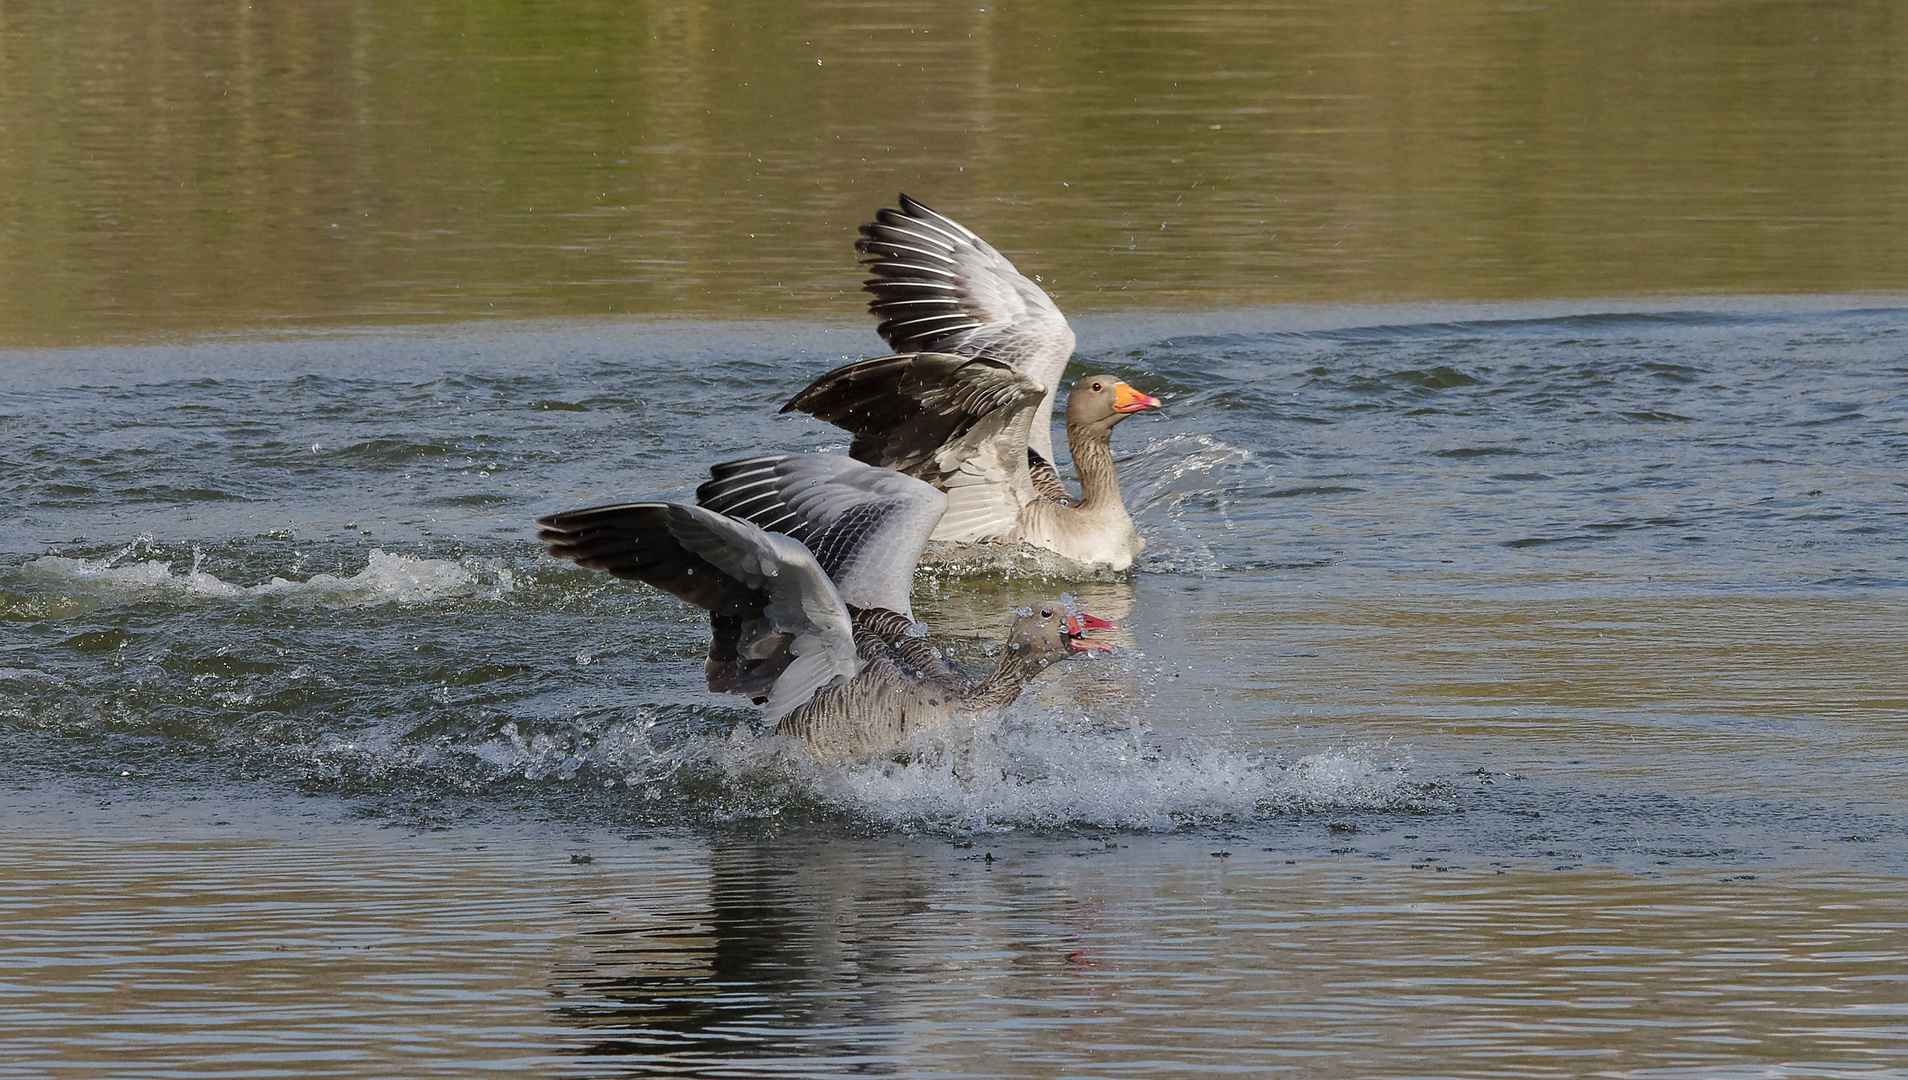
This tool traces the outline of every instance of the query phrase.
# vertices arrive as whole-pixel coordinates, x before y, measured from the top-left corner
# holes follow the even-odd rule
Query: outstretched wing
[[[1044,396],[1031,433],[1032,447],[1048,462],[1054,461],[1050,420],[1061,376],[1075,348],[1075,333],[1043,289],[1020,273],[1011,262],[968,228],[902,194],[899,209],[880,209],[876,221],[863,225],[857,247],[873,276],[863,284],[874,297],[869,306],[879,320],[878,333],[898,352],[941,352],[967,356],[986,355],[1002,361],[1039,386]]]
[[[876,358],[845,365],[818,378],[783,407],[782,412],[802,411],[852,432],[851,455],[859,461],[900,471],[940,486],[951,464],[979,452],[983,440],[998,439],[1003,443],[987,450],[1003,459],[1025,452],[1025,427],[1032,424],[1042,388],[998,359],[936,353],[915,353]]]
[[[877,332],[897,351],[951,352],[971,356],[984,352],[1005,361],[1049,391],[1056,386],[1074,345],[1074,335],[1060,311],[1040,287],[1020,273],[1008,259],[966,227],[902,194],[899,209],[880,209],[876,221],[861,226],[857,250],[869,257],[862,262],[875,276],[863,285],[874,296],[869,308],[881,321]]]
[[[711,688],[767,697],[764,720],[773,723],[809,702],[816,692],[854,677],[863,666],[854,645],[852,623],[842,599],[810,551],[794,540],[702,508],[668,503],[633,503],[566,512],[539,519],[539,538],[550,545],[551,555],[623,578],[641,580],[711,612],[714,637],[705,671]]]
[[[913,571],[945,508],[948,498],[921,480],[834,454],[769,456],[712,466],[712,479],[697,489],[698,505],[796,539],[810,550],[846,604],[858,609],[881,608],[912,617],[909,596]]]

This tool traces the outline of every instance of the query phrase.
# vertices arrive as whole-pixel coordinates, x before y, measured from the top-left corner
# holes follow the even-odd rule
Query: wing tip
[[[713,464],[709,468],[710,477],[718,479],[745,469],[756,468],[780,462],[789,458],[790,454],[771,454]]]
[[[601,505],[553,513],[535,519],[535,524],[547,529],[570,529],[585,522],[590,518],[611,513],[666,508],[672,504],[660,501],[647,500],[641,501]]]

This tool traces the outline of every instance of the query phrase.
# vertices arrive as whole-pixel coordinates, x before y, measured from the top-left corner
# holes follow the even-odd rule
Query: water
[[[564,1076],[1908,1078],[1908,359],[1908,24],[1894,5],[1440,4],[1435,11],[1328,3],[852,4],[218,4],[0,7],[0,903],[0,1077]],[[1115,433],[1127,500],[1149,545],[1138,573],[1094,582],[923,574],[915,606],[959,660],[983,666],[1013,607],[1064,591],[1122,624],[1116,655],[1052,672],[1015,708],[882,761],[823,769],[755,728],[756,711],[700,686],[705,621],[674,600],[544,559],[529,526],[537,514],[626,497],[689,497],[708,463],[774,450],[840,449],[838,432],[774,410],[811,376],[875,350],[850,252],[853,228],[904,190],[978,228],[1054,293],[1081,333],[1074,375],[1110,369],[1167,402]]]
[[[1013,606],[1064,590],[1125,624],[1115,659],[1072,663],[1003,717],[956,730],[898,760],[824,769],[752,727],[753,710],[699,687],[705,621],[674,600],[544,559],[528,524],[537,513],[628,496],[687,496],[707,463],[768,448],[839,448],[836,431],[774,409],[804,379],[866,349],[866,328],[823,324],[536,324],[9,354],[0,438],[13,514],[0,529],[0,798],[5,801],[3,1076],[466,1074],[479,1066],[535,1075],[1091,1075],[1898,1076],[1907,1068],[1908,856],[1908,565],[1904,308],[1823,300],[1312,308],[1081,319],[1082,370],[1111,368],[1167,402],[1115,433],[1127,495],[1149,544],[1140,574],[1096,582],[923,576],[916,607],[964,660],[980,665]]]
[[[43,832],[117,827],[155,810],[170,840],[134,854],[117,845],[70,838],[28,862],[8,847],[8,912],[57,890],[58,912],[9,930],[9,951],[37,961],[9,975],[10,1075],[467,1075],[480,1071],[552,1076],[1153,1075],[1886,1076],[1897,1070],[1903,940],[1898,880],[1850,872],[1726,875],[1689,866],[1644,877],[1484,863],[1298,822],[1215,858],[1212,841],[1128,834],[1001,837],[962,848],[904,838],[550,835],[514,826],[405,836],[386,828],[258,817],[217,801],[155,805],[120,795],[110,807],[33,818]],[[1327,853],[1326,845],[1397,851],[1390,861]]]
[[[1304,0],[1053,5],[815,0],[717,5],[572,0],[558,19],[534,4],[308,0],[295,6],[180,0],[163,11],[107,6],[77,19],[60,6],[11,4],[0,18],[0,345],[146,340],[153,334],[643,313],[726,318],[856,318],[863,300],[845,257],[855,227],[902,189],[988,235],[1076,312],[1358,301],[1907,292],[1908,22],[1891,0],[1806,4],[1448,2],[1435,11]]]

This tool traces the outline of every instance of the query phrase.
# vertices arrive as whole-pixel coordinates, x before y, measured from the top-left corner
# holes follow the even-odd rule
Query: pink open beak
[[[1090,653],[1096,649],[1109,654],[1114,650],[1104,643],[1083,636],[1090,630],[1118,629],[1120,624],[1083,613],[1067,616],[1065,623],[1070,648]]]
[[[1149,409],[1161,408],[1162,403],[1160,399],[1141,393],[1123,382],[1117,382],[1114,387],[1115,396],[1114,411],[1118,413],[1129,414]]]

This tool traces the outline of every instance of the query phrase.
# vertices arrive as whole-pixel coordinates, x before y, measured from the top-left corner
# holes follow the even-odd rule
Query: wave
[[[1469,310],[1469,318],[1430,318],[1402,321],[1388,317],[1407,312],[1355,308],[1342,309],[1338,317],[1369,315],[1373,321],[1336,325],[1293,326],[1291,312],[1280,308],[1236,311],[1225,319],[1237,328],[1217,332],[1196,329],[1173,334],[1161,344],[1170,348],[1194,351],[1275,343],[1338,343],[1362,345],[1457,337],[1517,336],[1534,331],[1650,331],[1701,330],[1792,325],[1840,325],[1855,322],[1898,322],[1904,310],[1899,304],[1863,297],[1792,297],[1686,299],[1666,302],[1580,301],[1532,304],[1484,305]],[[1410,313],[1431,314],[1445,307],[1425,307]],[[1208,326],[1218,320],[1206,315],[1199,320]]]
[[[514,590],[514,574],[498,560],[469,557],[459,560],[420,558],[371,549],[364,569],[352,575],[317,573],[301,581],[275,576],[262,583],[248,586],[227,581],[203,569],[203,556],[196,552],[190,569],[176,570],[170,559],[130,560],[145,545],[133,544],[107,559],[45,556],[20,566],[13,575],[21,582],[48,589],[130,599],[207,600],[249,600],[271,598],[306,601],[332,607],[361,607],[387,603],[420,604],[451,597],[495,598]]]

